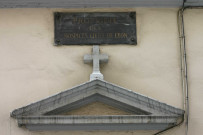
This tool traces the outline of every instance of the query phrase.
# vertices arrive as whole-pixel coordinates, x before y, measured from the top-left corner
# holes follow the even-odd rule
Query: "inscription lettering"
[[[115,38],[127,38],[127,33],[115,33]]]
[[[89,39],[93,38],[91,39],[100,38],[121,38],[119,39],[125,38],[127,39],[128,38],[127,33],[65,33],[64,36],[65,38],[70,39],[86,39],[91,38]]]
[[[72,19],[72,23],[75,24],[116,24],[117,22],[117,18],[115,17],[98,17],[92,18],[88,17],[84,18],[85,17],[81,18],[83,17],[76,17]]]
[[[88,30],[93,31],[97,31],[101,30],[101,27],[100,26],[96,26],[92,25],[94,26],[90,26],[89,25]]]

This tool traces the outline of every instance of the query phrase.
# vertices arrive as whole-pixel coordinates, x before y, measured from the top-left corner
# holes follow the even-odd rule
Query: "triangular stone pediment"
[[[172,125],[176,124],[177,120],[183,116],[184,112],[183,110],[179,109],[158,101],[129,90],[113,84],[99,79],[95,79],[57,94],[37,102],[21,108],[14,110],[11,114],[12,117],[17,118],[19,125],[24,126],[31,130],[141,130],[145,129],[154,130],[160,130],[171,126]],[[121,114],[91,115],[83,114],[73,115],[73,111],[78,109],[89,105],[97,102],[110,106],[126,113],[127,114]],[[67,115],[69,111],[70,115]]]

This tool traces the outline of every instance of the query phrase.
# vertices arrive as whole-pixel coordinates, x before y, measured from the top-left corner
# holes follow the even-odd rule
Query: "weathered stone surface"
[[[31,0],[27,1],[23,0],[0,0],[0,8],[44,8],[84,8],[91,7],[95,8],[100,7],[178,7],[182,6],[183,0],[144,0],[146,1],[138,0],[125,0],[125,2],[124,2],[121,0],[112,0],[107,0],[109,1],[103,0],[85,0],[87,1],[82,0],[78,0],[77,2],[74,0]],[[186,2],[187,5],[193,5],[193,6],[202,4],[202,1],[198,0],[200,1],[193,0],[194,2]]]
[[[75,87],[48,98],[21,108],[14,110],[11,114],[12,117],[17,118],[19,125],[25,125],[28,129],[33,130],[72,130],[76,129],[81,130],[110,130],[121,129],[126,130],[151,129],[157,130],[165,128],[177,122],[177,119],[183,117],[184,111],[152,99],[129,90],[107,82],[99,79],[100,80],[96,79]],[[125,111],[132,113],[132,115],[104,116],[67,116],[63,115],[59,116],[55,116],[62,113],[76,109],[93,102],[101,102]],[[106,125],[110,124],[111,129]],[[90,126],[93,124],[95,126]]]
[[[88,54],[84,55],[84,63],[93,63],[93,72],[90,76],[90,80],[98,79],[102,79],[103,80],[104,76],[103,78],[103,74],[101,74],[100,69],[100,62],[103,63],[107,63],[108,61],[108,55],[106,54],[100,54],[99,46],[98,45],[94,45],[93,48],[93,54],[91,55]]]

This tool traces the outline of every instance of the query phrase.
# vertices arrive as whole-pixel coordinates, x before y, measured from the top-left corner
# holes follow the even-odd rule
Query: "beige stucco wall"
[[[139,131],[133,132],[129,131],[117,132],[104,131],[94,132],[69,131],[57,132],[31,132],[25,129],[18,127],[15,119],[9,117],[9,113],[13,110],[57,93],[89,80],[89,76],[92,71],[91,65],[82,64],[83,55],[91,52],[91,46],[62,46],[58,47],[54,46],[53,15],[54,11],[82,12],[107,11],[137,11],[137,22],[138,46],[125,45],[107,46],[101,46],[101,52],[107,53],[110,59],[108,64],[103,65],[101,70],[104,75],[105,80],[114,83],[163,102],[179,108],[183,108],[180,72],[180,65],[179,42],[177,26],[177,9],[151,9],[147,8],[127,9],[118,9],[25,9],[0,9],[0,107],[0,135],[53,135],[57,133],[60,135],[96,135],[150,135],[157,131]],[[203,29],[202,25],[203,21],[203,10],[188,10],[185,14],[188,59],[190,100],[190,118],[189,135],[199,135],[203,134],[203,118],[199,116],[203,113],[202,101],[203,77],[202,65],[203,67],[203,50],[202,41]],[[184,125],[164,133],[167,135],[184,135]]]
[[[203,117],[202,119],[203,110],[203,69],[203,25],[202,27],[203,21],[203,9],[189,9],[185,11],[185,23],[186,31],[185,29],[186,35],[187,50],[188,66],[189,87],[189,92],[190,98],[189,96],[190,104],[190,109],[189,114],[190,112],[189,125],[189,134],[191,135],[196,134],[194,135],[199,135],[203,134]]]

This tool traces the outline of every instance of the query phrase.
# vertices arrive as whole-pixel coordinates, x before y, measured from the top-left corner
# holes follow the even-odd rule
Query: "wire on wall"
[[[203,9],[203,6],[189,6],[185,7],[185,4],[186,0],[184,0],[183,3],[182,8],[178,10],[178,28],[180,43],[180,51],[181,69],[181,74],[182,84],[183,102],[183,108],[185,111],[185,116],[183,116],[181,122],[176,125],[174,125],[155,134],[153,135],[159,135],[163,133],[168,130],[180,125],[185,121],[185,133],[186,135],[188,134],[189,124],[189,94],[188,83],[187,64],[186,41],[185,33],[184,20],[184,11],[187,9]]]
[[[180,42],[180,53],[181,57],[180,55],[181,61],[181,75],[182,83],[183,99],[183,107],[185,111],[185,134],[187,135],[188,133],[188,129],[189,113],[189,107],[188,84],[187,66],[187,62],[186,47],[185,38],[184,21],[184,16],[183,16],[185,8],[184,9],[184,5],[183,8],[178,11],[178,27]]]
[[[171,129],[181,125],[184,121],[185,119],[186,126],[185,130],[186,128],[185,134],[187,135],[188,133],[188,128],[189,110],[188,92],[188,86],[187,69],[187,65],[186,48],[185,39],[184,24],[184,20],[183,15],[185,7],[184,5],[185,5],[186,0],[184,0],[182,6],[183,7],[179,9],[178,12],[177,20],[178,28],[180,43],[180,54],[181,72],[182,87],[183,99],[183,108],[185,111],[185,115],[183,116],[182,117],[180,122],[170,127],[156,133],[153,135],[159,135]]]

